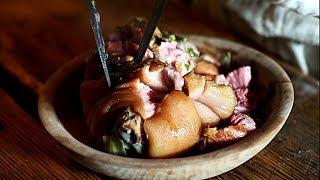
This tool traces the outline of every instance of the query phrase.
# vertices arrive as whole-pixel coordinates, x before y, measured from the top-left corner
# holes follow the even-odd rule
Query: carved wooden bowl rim
[[[255,58],[253,62],[261,65],[273,74],[276,78],[275,83],[279,88],[278,93],[275,94],[277,100],[267,121],[259,128],[255,134],[236,143],[227,147],[207,153],[188,157],[164,159],[140,159],[117,156],[102,152],[92,148],[82,143],[73,137],[64,127],[56,113],[53,104],[53,100],[56,90],[66,76],[84,64],[89,55],[88,53],[82,55],[67,63],[60,68],[49,78],[41,92],[38,103],[38,109],[40,118],[44,126],[51,136],[68,149],[73,155],[105,164],[109,164],[121,168],[146,169],[171,169],[175,168],[182,169],[188,169],[205,167],[214,169],[217,162],[225,162],[224,166],[215,173],[210,175],[217,175],[233,169],[251,158],[259,152],[273,139],[283,126],[292,109],[294,98],[294,91],[290,79],[286,73],[275,61],[263,54],[251,48],[233,42],[220,39],[198,36],[188,36],[188,39],[196,43],[206,43],[213,44],[218,47],[229,48],[236,52],[245,53]],[[89,167],[93,165],[85,164],[90,168],[97,170],[97,168]]]

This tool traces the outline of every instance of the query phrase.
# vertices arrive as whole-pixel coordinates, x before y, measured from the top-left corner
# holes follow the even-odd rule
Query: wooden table
[[[75,162],[63,152],[58,143],[54,141],[41,125],[37,113],[37,96],[47,78],[60,66],[77,55],[86,50],[94,47],[94,43],[87,14],[85,1],[70,0],[66,1],[61,0],[49,1],[32,0],[26,1],[14,0],[1,2],[0,9],[0,97],[0,179],[24,178],[59,179],[104,179],[104,177],[91,171]],[[283,67],[287,70],[293,82],[295,91],[295,103],[291,114],[282,130],[266,148],[253,158],[236,169],[216,177],[218,179],[319,179],[319,82],[308,76],[304,76],[294,68],[282,63]],[[197,34],[218,37],[235,41],[253,46],[250,42],[239,38],[229,29],[211,22],[200,14],[183,5],[170,1],[162,21],[162,26],[174,32],[189,34]],[[125,23],[130,16],[145,16],[149,14],[153,1],[144,0],[134,1],[127,0],[111,1],[96,1],[102,13],[103,29],[107,33],[116,25]]]

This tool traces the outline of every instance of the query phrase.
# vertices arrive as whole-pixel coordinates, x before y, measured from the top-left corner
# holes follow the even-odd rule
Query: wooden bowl
[[[221,149],[211,152],[199,155],[179,158],[163,159],[142,159],[122,157],[109,154],[100,151],[86,145],[83,136],[87,131],[83,125],[81,128],[82,132],[74,133],[73,129],[82,122],[81,118],[70,118],[70,116],[82,117],[81,110],[68,116],[61,115],[60,111],[69,112],[75,110],[74,106],[80,106],[79,95],[79,86],[84,65],[90,54],[83,55],[68,63],[62,67],[49,78],[40,95],[38,105],[39,115],[44,126],[47,130],[58,142],[62,144],[70,155],[77,161],[87,167],[97,172],[110,176],[125,179],[160,179],[164,178],[187,179],[200,179],[212,177],[228,171],[242,164],[254,156],[259,152],[273,139],[283,126],[291,110],[294,99],[294,91],[290,79],[283,69],[275,62],[264,54],[250,48],[228,41],[197,36],[189,36],[189,40],[200,46],[205,46],[210,49],[213,46],[221,48],[229,49],[235,52],[233,63],[241,65],[251,65],[255,74],[253,78],[258,79],[259,84],[273,94],[266,104],[268,112],[263,119],[264,123],[254,134],[236,143]],[[67,107],[56,106],[56,101],[60,98]],[[61,88],[62,84],[73,84],[72,91],[65,87]],[[71,92],[69,95],[59,96],[59,92]],[[79,79],[70,81],[70,77]],[[68,119],[77,119],[72,123]],[[72,101],[74,105],[67,104]],[[76,96],[71,98],[72,94]]]

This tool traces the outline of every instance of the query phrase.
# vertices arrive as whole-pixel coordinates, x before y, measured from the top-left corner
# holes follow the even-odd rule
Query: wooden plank
[[[0,148],[0,179],[49,179],[100,179],[96,174],[73,161],[63,152],[58,143],[53,140],[53,139],[37,121],[33,119],[20,108],[4,91],[0,89]]]
[[[2,2],[0,9],[0,20],[2,28],[0,34],[0,65],[18,79],[24,85],[37,94],[41,88],[42,84],[56,69],[69,60],[86,50],[94,47],[92,34],[89,24],[85,1],[72,0],[68,1],[57,0],[53,2],[36,0],[25,1],[20,0]],[[293,81],[296,95],[294,107],[286,124],[278,135],[267,148],[245,164],[229,172],[215,178],[216,179],[319,179],[319,87],[316,81],[309,77],[295,72],[291,68],[289,72]],[[44,178],[98,178],[91,172],[74,162],[66,155],[62,151],[59,146],[45,131],[41,125],[18,107],[4,92],[0,90],[0,176],[10,175],[14,178],[26,178],[23,176],[38,176]],[[231,31],[208,21],[188,8],[179,6],[175,3],[169,3],[161,25],[174,32],[220,37],[239,41]],[[154,1],[145,0],[133,1],[127,0],[115,1],[107,0],[97,2],[102,13],[104,33],[109,32],[114,26],[126,23],[129,17],[136,16],[145,16],[149,14]],[[249,43],[242,39],[241,43]]]

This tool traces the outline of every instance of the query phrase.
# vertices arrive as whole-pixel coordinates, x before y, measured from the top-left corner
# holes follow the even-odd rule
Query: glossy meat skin
[[[142,68],[140,68],[137,72],[137,76],[141,81],[142,82],[147,85],[151,88],[158,91],[167,91],[169,90],[168,85],[168,79],[165,72],[165,68],[164,64],[156,62],[152,63],[145,64]]]
[[[173,91],[165,97],[159,106],[156,114],[150,118],[145,121],[144,125],[144,129],[146,133],[148,140],[149,144],[148,151],[148,156],[152,158],[164,158],[173,157],[185,152],[194,146],[198,141],[200,136],[201,128],[201,121],[194,104],[192,100],[181,91]]]
[[[195,100],[199,98],[201,95],[203,93],[206,81],[204,76],[203,76],[196,74],[193,71],[184,76],[185,86],[186,93],[188,94],[190,98]]]
[[[201,119],[202,125],[204,127],[212,127],[218,125],[221,119],[217,114],[212,111],[209,107],[203,104],[196,101],[194,101],[196,109]]]
[[[247,114],[254,109],[254,105],[252,104],[252,100],[249,99],[249,84],[251,80],[251,70],[250,66],[246,66],[236,69],[229,73],[226,78],[224,75],[218,75],[215,80],[218,84],[228,84],[232,87],[235,94],[237,103],[230,119],[231,125],[224,128],[208,128],[204,129],[204,136],[206,139],[207,143],[211,144],[218,143],[226,143],[234,141],[242,138],[252,131],[256,130],[256,124],[254,120]]]
[[[193,72],[189,72],[184,78],[185,82],[185,91],[191,99],[192,99],[196,102],[196,106],[198,113],[199,113],[203,123],[201,124],[205,127],[217,125],[221,119],[226,119],[232,115],[236,104],[236,98],[234,92],[230,86],[226,85],[221,85],[217,84],[213,81],[206,81],[205,77],[200,75]]]
[[[211,63],[204,61],[198,61],[196,65],[195,70],[194,70],[196,74],[209,75],[217,75],[218,73],[218,68],[214,65]]]
[[[101,135],[111,128],[114,124],[110,117],[110,114],[115,111],[122,108],[132,107],[134,111],[138,113],[144,120],[152,116],[155,112],[156,106],[156,103],[152,101],[157,98],[157,94],[150,88],[142,83],[141,83],[139,79],[134,79],[119,86],[111,93],[105,96],[94,104],[89,111],[87,119],[87,122],[90,128],[90,132],[94,135]]]
[[[189,73],[185,78],[186,84],[185,88],[190,98],[207,106],[222,119],[225,119],[231,116],[233,112],[236,105],[236,99],[235,94],[231,87],[227,85],[221,85],[217,84],[213,81],[205,81],[202,76],[191,74]]]
[[[110,76],[113,82],[113,89],[108,89],[104,80],[102,68],[96,55],[90,59],[85,70],[85,80],[81,85],[81,99],[83,103],[83,109],[87,119],[91,134],[96,136],[111,135],[123,140],[128,137],[116,135],[121,130],[128,134],[135,133],[137,137],[128,140],[138,140],[141,146],[147,144],[147,153],[150,158],[164,158],[177,156],[189,150],[199,142],[200,136],[204,136],[207,141],[212,144],[230,142],[241,138],[257,128],[253,119],[248,114],[252,109],[248,96],[249,92],[248,86],[251,79],[251,70],[249,66],[241,67],[225,75],[219,73],[219,65],[218,56],[200,52],[196,46],[171,33],[158,30],[149,45],[142,62],[135,62],[134,57],[138,49],[143,32],[144,25],[138,23],[117,28],[106,43],[109,56],[108,63],[110,70]],[[130,110],[137,117],[133,118],[125,118],[121,121],[119,116],[129,117],[124,113],[125,108]]]
[[[236,98],[234,93],[231,87],[230,86],[220,85],[217,84],[212,81],[207,81],[204,90],[202,94],[197,100],[197,101],[202,103],[206,105],[216,113],[221,119],[225,119],[231,116],[233,112],[236,105]]]

